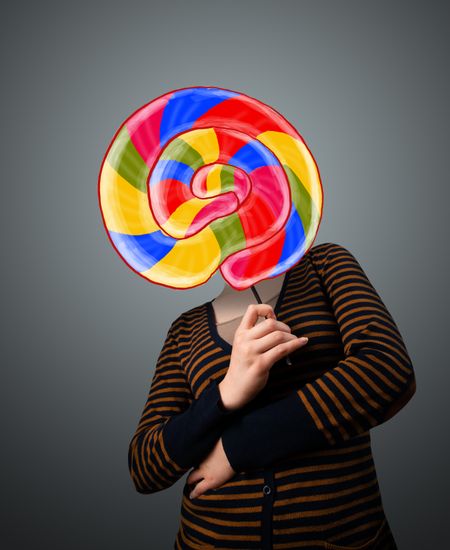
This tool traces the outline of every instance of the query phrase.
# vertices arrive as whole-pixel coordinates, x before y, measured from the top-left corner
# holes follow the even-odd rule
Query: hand
[[[224,483],[233,477],[236,473],[231,466],[224,451],[221,437],[210,453],[201,463],[196,469],[192,470],[187,479],[188,485],[193,484],[198,481],[194,488],[190,494],[190,498],[195,498],[199,496],[209,489],[215,489],[219,487]]]
[[[232,410],[239,409],[254,398],[266,385],[270,370],[274,363],[307,343],[307,338],[301,338],[291,333],[290,327],[286,324],[277,320],[272,307],[267,304],[250,304],[240,324],[235,333],[229,367],[224,379],[219,384],[219,388],[223,405],[227,409]],[[268,318],[256,325],[255,324],[260,316],[268,316]]]

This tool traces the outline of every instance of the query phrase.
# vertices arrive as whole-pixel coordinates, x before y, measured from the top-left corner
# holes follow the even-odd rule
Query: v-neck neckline
[[[233,346],[219,334],[216,324],[214,308],[212,304],[213,300],[204,303],[206,307],[207,318],[210,334],[212,338],[216,343],[225,353],[230,354]],[[281,289],[274,307],[274,312],[277,318],[283,303],[284,295],[285,295],[290,275],[295,266],[285,272]]]

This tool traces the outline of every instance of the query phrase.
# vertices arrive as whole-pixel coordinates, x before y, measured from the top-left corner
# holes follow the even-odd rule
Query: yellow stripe
[[[178,241],[168,254],[162,258],[159,262],[140,274],[153,282],[181,289],[190,288],[202,284],[207,281],[210,277],[218,269],[221,256],[221,249],[213,231],[209,227],[205,227],[203,230],[189,238]]]
[[[301,181],[305,187],[317,209],[320,213],[322,206],[322,191],[319,174],[313,158],[307,148],[301,141],[281,132],[271,131],[266,131],[256,137],[273,152],[281,163],[288,165]]]
[[[206,181],[206,190],[207,196],[211,196],[215,195],[220,194],[221,190],[221,175],[222,165],[215,165],[209,170],[208,175]]]
[[[187,132],[178,137],[195,149],[202,157],[205,164],[213,163],[219,158],[219,146],[216,134],[213,128],[206,129],[199,129]]]
[[[105,219],[105,223],[108,230],[126,234],[139,235],[150,233],[159,229],[150,209],[147,195],[136,188],[115,171],[109,163],[105,160],[100,178],[100,192],[101,208]]]
[[[212,202],[215,198],[207,199],[203,199],[195,197],[179,205],[177,209],[172,214],[165,223],[161,226],[164,231],[176,239],[184,239],[187,231],[191,225],[193,220],[200,210]]]

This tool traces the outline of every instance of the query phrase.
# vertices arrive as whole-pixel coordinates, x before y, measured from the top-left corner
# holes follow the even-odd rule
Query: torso
[[[271,505],[263,489],[269,478],[274,484],[276,523],[272,533],[274,548],[325,548],[324,540],[340,525],[365,532],[368,538],[374,535],[383,515],[383,507],[371,450],[370,431],[330,448],[298,455],[276,464],[270,470],[257,470],[238,474],[215,491],[210,490],[193,502],[188,497],[190,489],[186,481],[183,491],[182,520],[177,537],[177,549],[229,547],[228,540],[232,540],[236,548],[261,548],[259,538],[266,528],[272,529],[265,516],[265,507]],[[319,256],[325,252],[327,244],[314,247],[292,271],[277,309],[277,318],[290,326],[293,334],[309,336],[308,344],[290,355],[292,366],[281,360],[272,366],[266,386],[252,402],[256,408],[278,399],[324,375],[345,356],[341,333],[330,304],[314,266],[314,253]],[[226,374],[229,366],[232,336],[240,320],[216,327],[212,323],[210,302],[206,302],[182,314],[178,321],[180,356],[193,397],[197,400],[213,380],[220,381]],[[215,335],[215,327],[224,338],[223,342]],[[245,521],[236,521],[241,513]]]

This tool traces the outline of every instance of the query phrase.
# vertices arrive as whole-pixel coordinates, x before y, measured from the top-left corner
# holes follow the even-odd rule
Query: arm
[[[415,377],[411,361],[397,326],[381,299],[355,258],[348,250],[338,244],[326,243],[313,253],[312,258],[337,321],[343,340],[345,356],[336,366],[315,380],[291,391],[284,397],[240,416],[221,433],[224,450],[233,469],[237,472],[266,467],[277,461],[298,453],[324,448],[349,439],[385,422],[405,406],[415,392]]]
[[[213,380],[198,399],[194,399],[184,370],[181,364],[174,323],[172,323],[158,358],[154,375],[145,406],[135,433],[130,441],[128,453],[128,468],[137,492],[145,494],[157,492],[172,485],[191,467],[200,461],[203,456],[208,453],[220,436],[225,420],[231,417],[235,411],[228,411],[222,406],[217,380]]]

